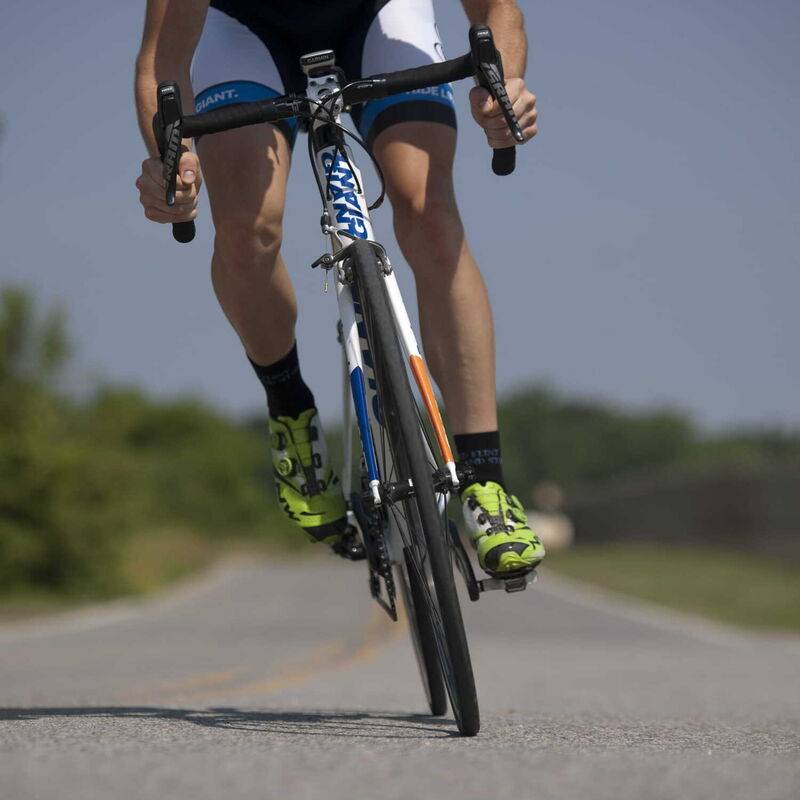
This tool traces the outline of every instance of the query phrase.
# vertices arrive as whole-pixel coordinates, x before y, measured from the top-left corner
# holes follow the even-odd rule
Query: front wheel
[[[447,710],[447,691],[439,664],[435,641],[435,633],[428,609],[428,605],[423,588],[416,577],[417,572],[409,562],[409,557],[405,554],[405,563],[397,568],[398,581],[407,615],[414,652],[432,716],[443,716]]]
[[[375,438],[382,480],[401,484],[410,480],[413,486],[413,496],[387,505],[403,543],[410,584],[419,595],[412,597],[418,619],[429,620],[429,625],[419,627],[419,633],[428,639],[428,647],[435,652],[460,733],[469,736],[475,735],[480,727],[477,697],[468,646],[455,585],[448,539],[447,518],[436,502],[431,464],[426,457],[424,439],[391,311],[381,266],[371,245],[363,240],[350,245],[356,295],[361,302],[368,341],[373,358],[380,411],[380,435]]]

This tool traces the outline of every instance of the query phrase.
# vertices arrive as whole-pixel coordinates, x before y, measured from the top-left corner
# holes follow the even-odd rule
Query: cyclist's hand
[[[144,208],[144,213],[147,219],[161,223],[174,223],[196,219],[198,195],[202,182],[199,160],[196,154],[183,147],[176,185],[175,204],[170,208],[166,203],[166,184],[162,172],[162,161],[158,158],[148,158],[142,164],[142,172],[136,181],[140,201]]]
[[[470,91],[470,101],[473,118],[485,131],[489,145],[495,149],[509,147],[517,144],[510,132],[499,105],[485,88],[477,86]],[[521,129],[526,141],[534,137],[538,131],[537,120],[536,97],[526,86],[522,78],[509,78],[504,85]]]

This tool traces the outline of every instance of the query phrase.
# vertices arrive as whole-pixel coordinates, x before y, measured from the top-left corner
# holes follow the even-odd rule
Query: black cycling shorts
[[[431,0],[219,0],[213,0],[192,65],[192,78],[197,113],[227,105],[289,93],[304,93],[307,79],[300,68],[300,55],[318,50],[333,49],[348,81],[375,74],[444,61]],[[406,121],[432,121],[456,127],[452,86],[445,84],[369,102],[353,109],[352,117],[362,137],[371,144],[377,134],[394,123]],[[276,125],[293,145],[298,125],[293,119]]]

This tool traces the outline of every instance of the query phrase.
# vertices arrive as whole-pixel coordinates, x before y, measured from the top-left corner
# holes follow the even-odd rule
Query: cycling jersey
[[[226,105],[271,97],[279,94],[304,92],[307,84],[298,59],[305,53],[326,49],[335,50],[337,66],[342,67],[349,82],[368,75],[413,67],[445,60],[430,0],[213,0],[191,69],[197,113]],[[352,116],[360,133],[370,144],[378,133],[391,125],[402,121],[431,121],[455,127],[456,123],[451,85],[444,85],[376,100],[353,109]],[[293,144],[297,128],[295,120],[281,122],[277,126]]]

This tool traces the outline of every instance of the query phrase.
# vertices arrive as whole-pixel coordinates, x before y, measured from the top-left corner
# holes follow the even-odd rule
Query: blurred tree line
[[[505,471],[514,487],[529,501],[531,488],[544,481],[554,481],[569,491],[599,487],[622,478],[649,475],[700,473],[722,470],[762,471],[781,466],[800,467],[800,432],[766,429],[742,429],[710,434],[699,429],[685,413],[672,409],[628,411],[604,402],[569,398],[546,386],[533,386],[518,390],[500,403],[499,413]]]
[[[0,592],[33,586],[63,592],[104,595],[126,591],[122,556],[128,537],[137,532],[182,527],[209,537],[271,535],[278,538],[289,533],[273,503],[265,433],[232,423],[197,400],[154,401],[135,389],[104,387],[80,404],[59,393],[56,384],[70,353],[63,317],[58,311],[38,312],[28,293],[10,287],[0,293]]]
[[[232,421],[195,399],[157,401],[132,388],[103,387],[80,403],[60,393],[57,382],[71,354],[63,316],[56,310],[40,311],[26,292],[9,287],[0,293],[0,593],[33,586],[63,593],[108,595],[134,588],[126,585],[123,553],[137,533],[181,528],[212,541],[239,536],[302,545],[305,538],[282,519],[275,503],[263,420],[252,424]],[[683,414],[673,411],[625,412],[601,403],[568,399],[549,388],[537,386],[519,390],[501,404],[500,413],[507,473],[515,490],[530,501],[530,489],[541,481],[556,481],[566,488],[601,485],[613,478],[664,469],[713,467],[718,465],[767,466],[778,461],[800,465],[800,436],[766,431],[714,436],[702,435]]]

